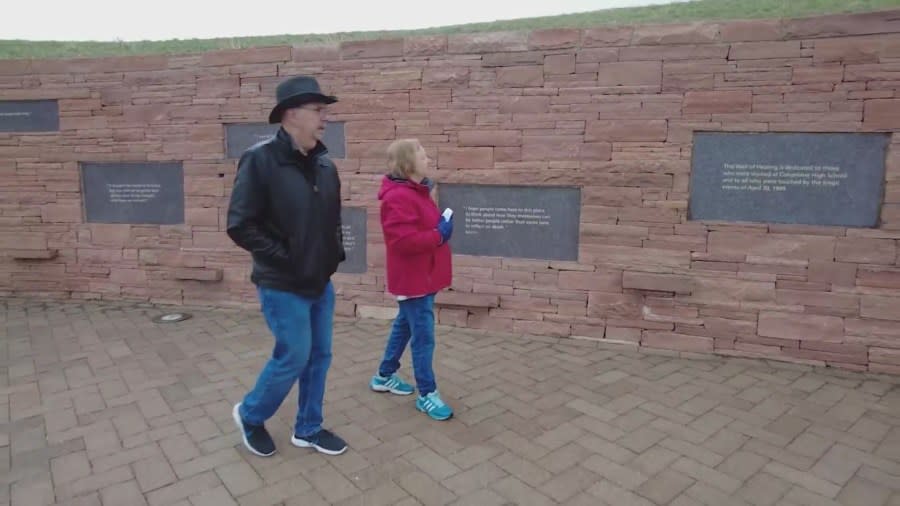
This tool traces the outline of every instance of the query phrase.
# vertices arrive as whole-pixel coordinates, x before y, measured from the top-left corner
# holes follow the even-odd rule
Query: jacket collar
[[[401,178],[390,175],[387,175],[388,179],[395,183],[408,186],[415,190],[427,193],[431,191],[434,187],[434,182],[426,177],[420,182],[416,182],[406,178]]]
[[[327,148],[321,141],[317,141],[316,146],[309,152],[305,155],[298,149],[293,139],[286,131],[283,127],[279,127],[278,131],[273,139],[273,145],[276,149],[276,153],[283,162],[297,163],[302,165],[311,162],[317,161],[317,159],[327,153]]]

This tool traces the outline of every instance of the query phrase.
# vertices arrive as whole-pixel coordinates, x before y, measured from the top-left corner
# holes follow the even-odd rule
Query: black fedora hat
[[[300,106],[306,103],[317,102],[328,104],[338,102],[336,97],[323,94],[316,79],[309,76],[296,76],[288,79],[280,83],[276,89],[276,96],[277,104],[272,110],[269,117],[269,123],[279,123],[285,110]]]

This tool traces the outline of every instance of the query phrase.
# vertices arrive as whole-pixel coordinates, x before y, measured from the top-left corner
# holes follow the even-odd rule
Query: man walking
[[[321,141],[326,121],[326,106],[337,101],[335,97],[323,94],[316,79],[300,75],[280,83],[276,90],[277,103],[269,115],[269,123],[281,123],[275,136],[248,149],[240,158],[227,216],[227,234],[238,246],[252,253],[251,281],[256,285],[262,312],[275,341],[272,354],[259,376],[255,386],[232,411],[247,449],[260,457],[275,454],[275,445],[264,424],[277,410],[295,383],[299,382],[299,404],[291,443],[297,447],[312,448],[329,455],[342,454],[348,446],[341,438],[322,428],[325,383],[332,356],[332,333],[335,298],[331,277],[346,257],[342,243],[340,182],[336,168]]]

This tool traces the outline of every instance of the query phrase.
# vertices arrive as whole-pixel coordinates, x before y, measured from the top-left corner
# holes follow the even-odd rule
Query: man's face
[[[285,112],[284,118],[284,122],[287,127],[305,143],[313,144],[317,141],[321,141],[323,136],[327,118],[327,105],[322,103],[309,103],[296,108],[293,108]]]

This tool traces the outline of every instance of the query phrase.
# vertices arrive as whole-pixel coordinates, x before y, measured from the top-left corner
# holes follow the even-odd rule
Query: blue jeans
[[[260,374],[254,389],[245,396],[241,406],[241,415],[247,424],[260,425],[273,416],[295,383],[299,381],[298,411],[294,430],[298,437],[310,436],[320,431],[323,418],[323,404],[327,372],[332,361],[332,339],[335,296],[333,285],[329,283],[322,295],[316,298],[309,298],[287,292],[260,287],[258,289],[263,314],[275,340],[273,353]]]
[[[436,390],[435,378],[432,366],[432,362],[435,345],[434,324],[435,324],[433,308],[434,302],[434,294],[421,297],[399,301],[399,312],[394,321],[386,347],[383,360],[379,367],[379,374],[383,377],[387,377],[395,373],[400,368],[400,360],[407,345],[411,340],[412,361],[417,388],[422,396],[426,395]]]

